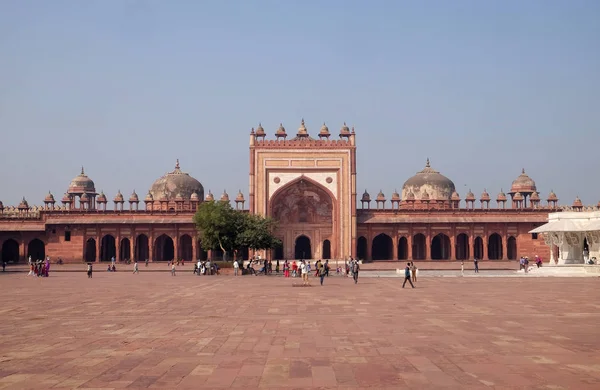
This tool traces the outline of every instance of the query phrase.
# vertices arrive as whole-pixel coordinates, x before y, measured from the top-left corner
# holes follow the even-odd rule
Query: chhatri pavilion
[[[65,193],[58,199],[50,192],[43,199],[43,205],[33,206],[25,199],[13,207],[0,203],[0,244],[2,260],[9,262],[25,261],[30,255],[34,260],[50,256],[67,262],[125,260],[169,261],[175,258],[191,259],[222,258],[221,251],[203,252],[192,219],[200,202],[213,201],[233,202],[239,211],[271,216],[279,222],[277,232],[283,243],[282,248],[257,254],[273,259],[313,258],[342,259],[353,257],[365,260],[459,260],[465,259],[504,260],[538,254],[546,259],[550,257],[550,248],[541,236],[530,232],[548,221],[548,214],[553,212],[595,210],[599,207],[584,207],[578,198],[571,207],[559,206],[556,194],[550,192],[544,201],[537,191],[536,183],[523,171],[513,182],[508,193],[500,192],[495,198],[484,190],[478,197],[470,191],[462,197],[451,180],[435,169],[428,159],[423,169],[405,181],[401,191],[387,196],[381,191],[373,196],[368,192],[356,193],[356,132],[344,124],[336,135],[325,125],[312,137],[303,120],[298,130],[289,136],[282,124],[274,133],[274,138],[269,138],[261,125],[251,131],[249,137],[250,159],[250,184],[247,197],[240,191],[233,199],[225,192],[217,198],[196,179],[181,169],[178,160],[173,170],[156,179],[146,194],[138,195],[134,190],[128,197],[119,191],[110,199],[102,192],[98,193],[96,183],[82,170],[71,181]],[[243,250],[245,258],[253,254]]]

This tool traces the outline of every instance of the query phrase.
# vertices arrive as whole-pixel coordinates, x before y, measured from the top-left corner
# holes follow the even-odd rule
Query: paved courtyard
[[[97,388],[247,388],[405,388],[508,389],[527,388],[550,389],[600,389],[600,278],[422,278],[415,289],[402,289],[399,278],[365,278],[355,285],[347,278],[329,277],[322,288],[313,279],[311,288],[291,287],[295,279],[243,276],[197,277],[187,273],[172,277],[166,272],[150,272],[138,274],[97,272],[90,281],[83,272],[56,272],[48,278],[27,277],[24,273],[0,273],[3,301],[0,310],[0,389]]]

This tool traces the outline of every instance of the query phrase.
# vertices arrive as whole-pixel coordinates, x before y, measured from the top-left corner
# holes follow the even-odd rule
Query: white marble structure
[[[549,265],[579,264],[587,264],[588,260],[596,257],[596,264],[600,263],[600,211],[565,211],[567,212],[550,213],[548,223],[530,231],[530,233],[534,233],[541,234],[545,241],[551,248],[551,256]]]

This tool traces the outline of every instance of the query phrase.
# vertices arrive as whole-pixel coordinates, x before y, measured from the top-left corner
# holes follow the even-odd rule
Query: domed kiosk
[[[177,160],[175,168],[173,171],[167,173],[155,181],[152,185],[149,191],[153,198],[154,199],[159,199],[163,196],[166,195],[167,200],[174,200],[180,194],[184,199],[190,199],[195,192],[200,199],[204,199],[204,190],[202,184],[196,179],[191,176],[187,173],[183,172],[180,168],[179,160]]]
[[[438,172],[431,167],[429,159],[428,158],[424,169],[418,172],[404,183],[402,190],[402,199],[408,199],[410,194],[414,195],[415,200],[424,200],[423,198],[428,196],[429,199],[442,200],[450,202],[453,192],[455,192],[455,185],[451,180]]]

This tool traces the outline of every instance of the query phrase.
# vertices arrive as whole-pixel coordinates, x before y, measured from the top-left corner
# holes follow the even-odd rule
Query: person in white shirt
[[[238,260],[235,260],[233,264],[234,272],[234,276],[238,276],[239,269],[239,265]]]
[[[303,285],[307,286],[309,283],[308,279],[310,270],[309,266],[306,263],[306,261],[302,260],[302,261],[300,265],[301,276],[302,274]]]

